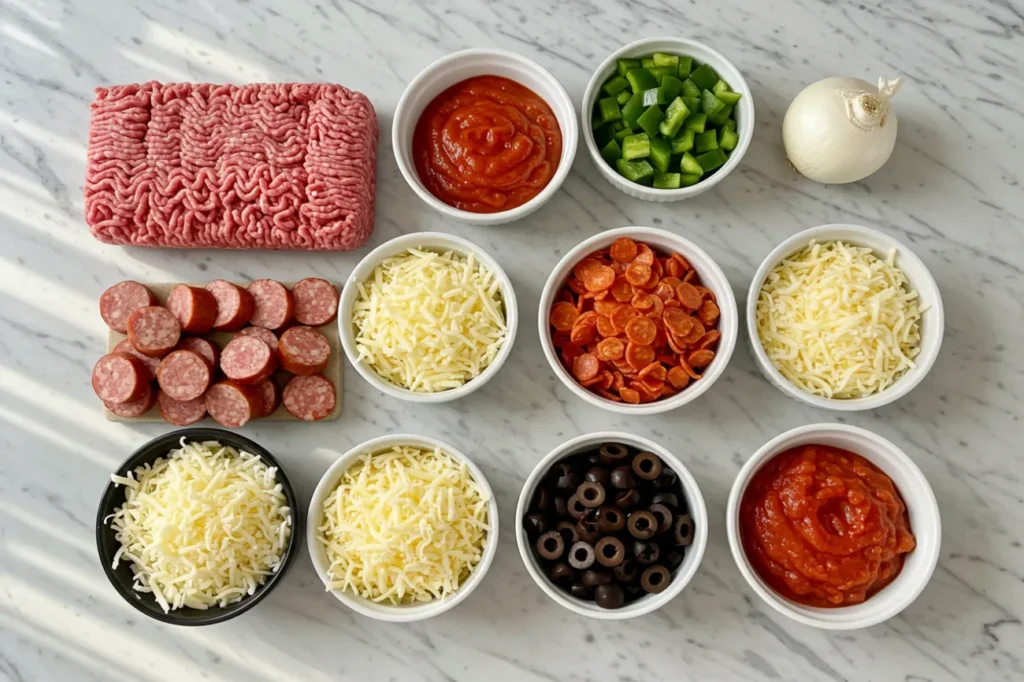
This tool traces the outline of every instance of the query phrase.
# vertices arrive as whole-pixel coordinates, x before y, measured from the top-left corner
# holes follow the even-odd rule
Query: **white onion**
[[[812,84],[799,93],[790,105],[783,122],[783,140],[788,160],[800,173],[815,181],[831,184],[849,183],[863,179],[878,170],[889,159],[895,144],[897,133],[897,119],[888,101],[899,90],[902,80],[880,78],[877,87],[862,79],[846,77],[830,77]]]

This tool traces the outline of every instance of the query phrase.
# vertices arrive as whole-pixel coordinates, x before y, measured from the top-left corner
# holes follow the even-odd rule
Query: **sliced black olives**
[[[678,475],[657,454],[618,443],[608,443],[568,456],[553,465],[545,474],[534,493],[522,523],[539,566],[555,586],[573,596],[611,610],[667,589],[694,539],[694,525]]]

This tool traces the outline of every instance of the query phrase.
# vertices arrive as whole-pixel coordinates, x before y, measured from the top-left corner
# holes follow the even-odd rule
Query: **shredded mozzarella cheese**
[[[772,363],[787,379],[805,391],[828,398],[847,399],[869,396],[890,387],[908,368],[915,367],[914,358],[919,354],[921,312],[917,292],[912,290],[904,273],[895,264],[895,248],[883,260],[874,255],[870,248],[851,246],[838,241],[821,244],[811,241],[806,248],[781,262],[770,272],[760,290],[756,308],[756,319],[759,338]]]
[[[474,480],[466,465],[437,449],[431,451],[413,447],[395,447],[390,450],[362,456],[361,461],[347,471],[323,504],[323,519],[318,538],[330,563],[328,589],[349,590],[372,601],[399,604],[431,601],[454,593],[480,562],[489,530],[488,497]]]
[[[123,476],[111,475],[113,483],[125,486],[125,503],[106,518],[121,545],[112,562],[116,570],[122,557],[131,561],[136,592],[152,593],[164,612],[185,607],[200,609],[231,604],[250,594],[280,567],[292,528],[292,515],[274,467],[268,467],[258,456],[223,445],[216,441],[188,442],[181,438],[180,448]]]
[[[472,254],[467,257],[453,252],[438,253],[420,249],[410,249],[406,253],[386,259],[375,270],[367,281],[359,283],[359,295],[353,313],[359,359],[366,362],[384,379],[412,391],[437,392],[459,387],[480,374],[492,363],[506,340],[507,329],[499,283],[492,273],[477,262]]]

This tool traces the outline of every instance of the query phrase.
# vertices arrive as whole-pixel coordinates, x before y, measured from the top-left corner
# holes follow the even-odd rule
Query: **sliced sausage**
[[[239,335],[256,337],[263,341],[276,353],[278,346],[278,337],[274,332],[267,328],[255,326],[245,328],[238,332]]]
[[[217,301],[211,292],[203,288],[179,284],[172,289],[167,300],[166,307],[178,320],[183,332],[195,334],[205,334],[209,332],[217,318],[218,310]]]
[[[315,326],[321,326],[329,323],[336,318],[339,300],[339,294],[334,285],[324,279],[316,278],[306,278],[295,284],[292,289],[294,301],[294,319],[302,325]]]
[[[281,396],[281,391],[276,381],[272,378],[267,378],[254,386],[259,390],[261,397],[261,407],[260,412],[256,416],[261,418],[269,415],[275,411],[280,404]]]
[[[220,352],[219,348],[208,340],[196,337],[184,337],[179,343],[177,349],[191,351],[200,355],[207,363],[211,370],[215,369],[218,365]]]
[[[160,363],[160,359],[144,355],[136,350],[128,339],[124,339],[113,348],[112,353],[126,353],[134,356],[139,359],[148,370],[148,381],[152,381],[156,379],[156,372]]]
[[[140,308],[156,305],[157,300],[151,291],[143,285],[134,281],[123,281],[108,288],[101,296],[99,300],[99,307],[101,316],[110,329],[122,333],[126,333],[129,316]]]
[[[306,376],[295,376],[288,382],[283,394],[283,403],[288,412],[300,420],[313,421],[323,419],[333,412],[336,404],[336,395],[334,387],[330,381],[321,374]]]
[[[237,331],[248,323],[253,313],[254,303],[252,295],[246,290],[230,282],[218,279],[208,283],[205,288],[212,294],[216,301],[217,307],[217,314],[212,328],[221,331]]]
[[[262,408],[262,399],[259,389],[254,386],[245,386],[229,380],[215,383],[209,389],[205,395],[206,410],[213,419],[222,425],[230,427],[240,427],[259,414]]]
[[[147,382],[143,396],[136,400],[122,403],[104,403],[106,408],[115,414],[123,418],[136,418],[145,414],[152,408],[156,401],[157,392],[153,387],[151,383]]]
[[[168,423],[179,426],[187,426],[197,422],[204,418],[207,412],[206,403],[204,397],[200,397],[187,401],[181,401],[173,399],[160,389],[157,396],[157,405],[163,419]]]
[[[97,396],[105,403],[126,403],[142,398],[149,384],[149,370],[137,357],[126,353],[111,353],[100,358],[94,366],[91,379],[92,386]]]
[[[221,355],[220,366],[225,375],[230,379],[242,384],[255,384],[270,376],[277,366],[275,356],[266,343],[253,336],[235,336],[224,348]]]
[[[252,296],[254,303],[254,310],[249,321],[253,325],[271,329],[278,329],[284,326],[292,319],[294,307],[292,292],[280,282],[268,279],[260,279],[252,282],[248,287],[248,291]]]
[[[138,352],[151,357],[161,357],[175,348],[180,338],[180,324],[173,314],[165,308],[157,306],[148,306],[139,309],[132,313],[128,321],[127,335],[132,345]]]
[[[212,377],[212,371],[204,358],[198,353],[188,350],[174,350],[161,361],[157,373],[157,380],[161,390],[171,398],[181,401],[187,401],[200,397],[209,387]]]
[[[282,368],[298,375],[309,375],[322,373],[326,367],[331,351],[330,345],[326,337],[314,328],[306,326],[289,328],[280,338],[277,350],[278,359]]]

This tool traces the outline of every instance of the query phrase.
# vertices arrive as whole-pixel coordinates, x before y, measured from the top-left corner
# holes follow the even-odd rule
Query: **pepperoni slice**
[[[284,326],[292,319],[294,312],[294,299],[290,290],[279,282],[269,279],[260,279],[252,282],[247,289],[252,296],[254,304],[253,312],[249,321],[253,325],[273,329],[279,329]]]
[[[597,394],[606,399],[615,402],[622,402],[622,398],[606,390],[600,388],[596,390]]]
[[[667,382],[676,389],[680,390],[686,386],[689,382],[690,378],[686,371],[680,366],[676,366],[667,372]]]
[[[666,381],[667,371],[663,365],[659,362],[655,361],[643,368],[638,374],[639,379],[644,380],[649,377],[657,381],[662,382]]]
[[[626,346],[625,358],[629,365],[634,371],[638,372],[655,360],[655,352],[650,346],[637,344],[630,342]]]
[[[610,316],[619,308],[621,304],[615,301],[602,300],[600,301],[595,301],[594,307],[594,311],[600,315],[606,316]]]
[[[616,278],[616,272],[609,267],[600,264],[598,267],[589,271],[584,279],[584,284],[587,290],[593,292],[599,292],[608,290],[613,285]]]
[[[688,362],[685,357],[681,355],[679,358],[679,365],[686,373],[690,378],[695,380],[700,378],[700,376]]]
[[[626,237],[620,237],[610,246],[610,256],[616,262],[625,264],[631,262],[637,257],[638,251],[638,246],[633,240]]]
[[[661,298],[656,296],[652,296],[653,309],[649,312],[652,316],[652,319],[656,318],[660,320],[666,305]]]
[[[99,306],[101,317],[111,330],[126,334],[129,316],[140,308],[157,305],[157,301],[152,292],[145,286],[135,281],[122,281],[110,287],[104,291],[99,300]]]
[[[188,401],[179,401],[169,397],[165,392],[159,391],[157,397],[157,405],[161,415],[166,422],[179,426],[187,426],[197,422],[204,418],[207,413],[205,396]]]
[[[671,350],[678,355],[684,354],[686,351],[686,344],[681,337],[670,333],[667,337],[668,344]]]
[[[596,326],[598,334],[603,338],[606,337],[613,337],[617,336],[619,332],[609,318],[603,315],[599,315],[597,319]]]
[[[644,316],[638,316],[628,322],[625,328],[626,335],[630,342],[644,346],[649,346],[653,341],[657,333],[657,326],[652,320]]]
[[[597,337],[598,332],[595,322],[589,319],[585,319],[581,317],[574,326],[570,335],[570,341],[575,344],[581,346],[586,346],[593,342]]]
[[[619,390],[619,394],[623,402],[634,404],[640,404],[640,395],[638,391],[632,388],[627,388],[625,387]]]
[[[708,350],[697,350],[689,355],[688,361],[691,366],[698,369],[706,367],[712,362],[715,356],[714,351]]]
[[[655,288],[654,295],[656,296],[664,302],[675,299],[675,288],[664,279],[662,279]]]
[[[671,255],[672,259],[676,260],[680,264],[684,271],[691,271],[692,267],[688,261],[680,254],[674,251]]]
[[[104,403],[105,407],[115,414],[123,418],[137,418],[147,413],[153,406],[156,402],[157,391],[153,389],[152,384],[147,382],[143,395],[136,400],[122,403]]]
[[[673,334],[682,337],[687,335],[692,329],[694,325],[694,320],[682,309],[674,307],[667,307],[663,312],[662,319],[667,330]]]
[[[704,300],[710,300],[717,303],[717,298],[713,291],[701,285],[695,285],[695,288],[699,291],[701,295]]]
[[[621,371],[616,370],[612,372],[613,376],[612,388],[617,391],[621,391],[621,389],[625,387],[625,383],[623,375]]]
[[[292,291],[294,302],[294,318],[299,324],[316,327],[330,323],[336,318],[339,301],[339,294],[335,286],[326,280],[318,278],[307,278],[298,282],[293,286]]]
[[[693,327],[689,333],[681,339],[688,344],[694,344],[704,335],[706,330],[701,321],[692,317],[690,318],[693,322]]]
[[[647,281],[639,286],[642,289],[649,291],[653,291],[656,287],[660,280],[660,274],[652,269],[651,274]]]
[[[696,347],[701,350],[711,349],[721,338],[721,333],[716,330],[710,330],[695,343]]]
[[[173,350],[178,343],[181,329],[177,318],[165,308],[157,306],[149,306],[138,309],[128,318],[127,335],[132,345],[138,352],[151,357],[161,357]]]
[[[600,369],[600,361],[593,355],[589,353],[584,353],[573,360],[573,374],[578,381],[586,381],[596,377]]]
[[[683,275],[685,271],[681,264],[676,259],[669,259],[665,265],[665,270],[671,277],[678,278]]]
[[[631,301],[633,294],[633,287],[627,279],[623,276],[618,276],[610,289],[612,296],[616,301],[625,303]]]
[[[637,292],[633,297],[630,304],[635,308],[641,311],[647,311],[653,308],[654,306],[653,296],[644,292]]]
[[[105,403],[125,403],[135,401],[143,397],[149,384],[149,371],[143,362],[133,355],[125,353],[111,353],[100,358],[94,366],[91,378],[91,383],[95,393]]]
[[[712,326],[718,321],[720,314],[720,310],[716,303],[709,299],[702,302],[697,312],[698,316],[706,326]]]
[[[652,273],[650,266],[639,262],[635,260],[626,270],[625,277],[629,284],[638,287],[642,287],[650,280]]]
[[[616,310],[610,319],[615,328],[621,331],[624,331],[627,324],[633,319],[640,316],[640,312],[629,306],[625,305]]]
[[[594,257],[589,257],[582,260],[574,266],[573,271],[574,276],[581,281],[585,282],[589,273],[598,268],[602,267],[602,263]]]
[[[688,270],[682,277],[683,282],[691,283],[697,280],[697,274],[695,270]]]
[[[570,278],[567,282],[568,287],[574,294],[581,295],[587,292],[583,285],[582,281],[577,278]]]
[[[570,342],[562,348],[562,357],[567,366],[571,367],[577,358],[585,352],[578,346]]]
[[[655,261],[655,255],[649,246],[641,242],[638,246],[638,253],[633,262],[649,266],[653,266]]]
[[[202,396],[209,386],[212,378],[211,368],[203,357],[197,353],[189,350],[175,350],[162,360],[157,371],[157,380],[161,390],[171,398],[181,401],[188,401]]]
[[[599,358],[606,361],[613,361],[622,358],[624,354],[626,346],[622,340],[616,337],[610,337],[604,339],[598,343],[596,348]]]
[[[549,319],[552,326],[558,331],[567,332],[571,330],[579,314],[575,305],[565,302],[558,302],[552,307]]]

